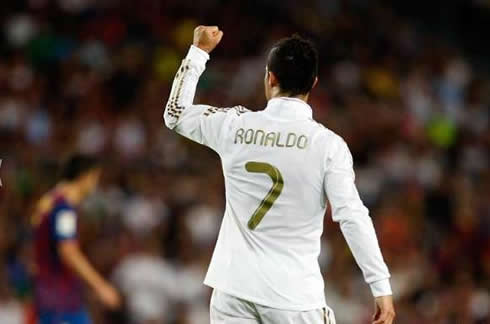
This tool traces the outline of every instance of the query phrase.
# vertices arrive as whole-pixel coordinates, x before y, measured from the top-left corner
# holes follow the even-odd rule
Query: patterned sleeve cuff
[[[392,295],[391,285],[390,284],[389,279],[384,279],[382,280],[376,281],[370,284],[371,291],[374,297],[378,297],[383,296]]]
[[[186,59],[188,59],[201,65],[205,65],[206,63],[209,59],[209,54],[203,50],[193,45],[191,45],[191,46],[186,57]]]

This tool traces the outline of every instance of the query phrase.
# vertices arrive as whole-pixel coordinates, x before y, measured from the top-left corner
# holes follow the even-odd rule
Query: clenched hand
[[[194,34],[193,45],[209,53],[214,49],[221,40],[223,36],[223,32],[216,26],[204,26],[200,25],[194,29]]]

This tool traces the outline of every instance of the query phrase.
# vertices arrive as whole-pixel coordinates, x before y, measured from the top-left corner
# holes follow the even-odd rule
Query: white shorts
[[[214,289],[212,295],[210,305],[210,320],[211,324],[336,324],[333,312],[329,307],[307,311],[291,311],[272,308],[255,304],[219,291]]]

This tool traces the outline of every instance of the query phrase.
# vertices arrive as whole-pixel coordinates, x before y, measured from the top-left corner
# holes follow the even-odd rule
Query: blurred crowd
[[[353,153],[359,191],[373,218],[386,261],[391,271],[399,324],[490,324],[490,210],[489,133],[490,80],[456,44],[443,43],[436,35],[423,32],[421,25],[400,16],[381,1],[354,0],[306,1],[75,0],[2,0],[0,15],[0,150],[2,187],[0,193],[0,324],[32,323],[32,231],[29,217],[36,200],[56,183],[60,160],[75,151],[98,155],[104,160],[104,175],[98,192],[80,207],[81,222],[80,237],[84,249],[99,270],[116,284],[125,297],[125,308],[116,314],[105,311],[87,291],[87,300],[97,323],[160,324],[207,324],[210,289],[202,285],[224,210],[224,191],[219,158],[212,152],[166,130],[161,118],[174,73],[192,41],[192,29],[199,24],[219,24],[225,38],[213,54],[199,85],[196,101],[224,107],[240,104],[255,110],[264,107],[263,81],[266,52],[276,40],[296,32],[315,41],[320,51],[320,83],[310,96],[315,118],[345,138]],[[320,261],[326,280],[326,297],[340,324],[370,323],[373,299],[337,226],[327,211]]]

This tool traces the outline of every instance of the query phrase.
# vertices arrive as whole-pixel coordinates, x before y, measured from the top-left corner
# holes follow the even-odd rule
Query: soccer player
[[[35,284],[35,304],[40,324],[91,324],[90,318],[84,306],[81,279],[90,286],[105,305],[113,309],[117,308],[120,302],[120,298],[117,292],[92,266],[81,251],[77,242],[77,217],[76,206],[96,188],[101,171],[100,167],[94,158],[81,155],[75,155],[69,159],[62,172],[62,180],[53,190],[41,198],[33,216],[33,224],[35,228],[35,263],[36,267]]]
[[[324,285],[318,262],[323,221],[328,199],[331,205],[333,220],[340,223],[341,230],[374,296],[375,308],[373,324],[392,323],[395,316],[388,270],[381,253],[372,221],[358,194],[354,181],[353,163],[350,151],[342,138],[312,119],[312,109],[307,103],[310,92],[317,82],[318,55],[314,45],[296,35],[279,41],[270,51],[265,69],[264,88],[268,103],[263,111],[252,112],[241,106],[221,108],[193,104],[196,87],[211,52],[221,40],[223,33],[215,26],[200,26],[195,29],[193,44],[176,75],[164,114],[165,124],[178,133],[216,151],[221,159],[226,187],[226,208],[214,253],[204,283],[214,288],[210,308],[211,323],[261,323],[268,324],[335,323],[334,314],[325,302]]]

